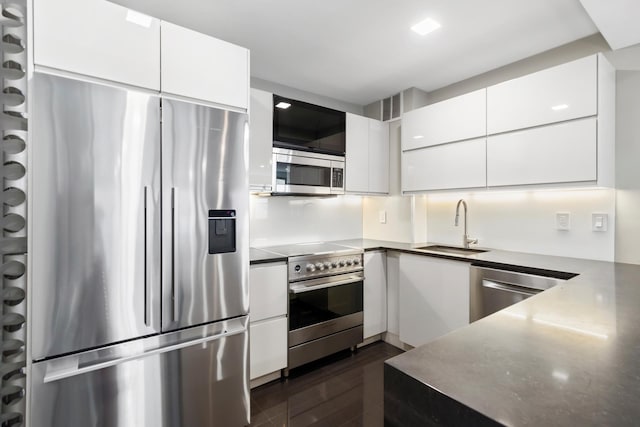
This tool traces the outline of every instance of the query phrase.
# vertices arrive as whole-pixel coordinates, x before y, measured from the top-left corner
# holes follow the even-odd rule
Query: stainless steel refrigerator
[[[32,164],[31,331],[31,426],[241,426],[249,423],[248,326],[248,234],[247,115],[164,98],[156,94],[35,72],[31,110]]]

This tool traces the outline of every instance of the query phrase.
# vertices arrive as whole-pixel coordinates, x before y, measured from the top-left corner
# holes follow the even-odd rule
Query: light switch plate
[[[556,229],[559,230],[570,230],[570,213],[568,212],[557,212],[556,215]]]
[[[379,222],[382,224],[386,224],[386,211],[382,210],[380,211],[379,212]]]
[[[592,213],[592,231],[597,232],[606,232],[608,229],[608,214],[602,213]]]

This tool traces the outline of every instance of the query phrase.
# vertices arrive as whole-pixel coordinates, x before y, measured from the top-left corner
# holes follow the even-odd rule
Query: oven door
[[[294,151],[288,150],[274,149],[273,160],[273,191],[277,193],[304,194],[337,194],[332,191],[332,181],[336,183],[336,178],[333,174],[332,163],[336,163],[335,156],[319,155],[308,156],[300,155]],[[343,192],[343,189],[336,188],[336,190]],[[343,184],[340,176],[339,184]]]
[[[363,325],[363,274],[360,272],[304,281],[290,284],[289,303],[289,348],[293,346],[358,326]]]

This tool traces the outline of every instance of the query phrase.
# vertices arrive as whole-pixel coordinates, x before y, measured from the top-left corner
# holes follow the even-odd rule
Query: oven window
[[[290,294],[289,317],[289,329],[290,331],[363,311],[363,282],[357,282],[352,284],[342,285],[311,291],[295,294]]]
[[[316,166],[277,162],[276,173],[277,184],[286,185],[303,185],[308,186],[331,187],[331,168],[329,167]]]

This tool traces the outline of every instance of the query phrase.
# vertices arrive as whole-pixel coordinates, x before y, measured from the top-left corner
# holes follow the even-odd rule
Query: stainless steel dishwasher
[[[542,275],[532,274],[475,266],[470,266],[470,321],[473,322],[557,285],[576,275],[576,274],[560,272],[546,272]]]

